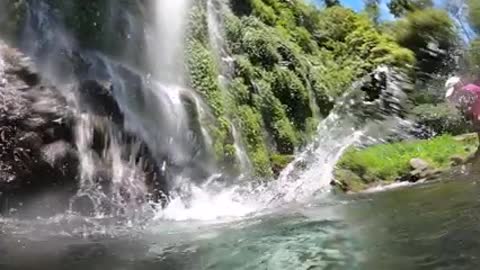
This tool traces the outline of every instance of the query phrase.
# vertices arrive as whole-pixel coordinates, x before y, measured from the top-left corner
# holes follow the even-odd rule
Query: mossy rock
[[[459,137],[455,137],[447,135],[437,137],[423,140],[410,140],[386,144],[382,144],[376,145],[362,149],[351,149],[344,153],[337,165],[335,171],[336,179],[345,186],[356,188],[363,187],[367,187],[377,183],[391,183],[399,179],[410,179],[404,177],[410,175],[412,171],[412,165],[410,164],[413,159],[420,159],[426,164],[428,164],[428,171],[442,171],[452,166],[452,157],[461,158],[465,160],[475,152],[478,146],[478,140],[472,135],[466,135]],[[419,174],[419,179],[423,176]]]
[[[292,155],[288,155],[274,154],[270,157],[272,169],[274,176],[278,176],[281,172],[284,169],[293,161],[295,157]]]

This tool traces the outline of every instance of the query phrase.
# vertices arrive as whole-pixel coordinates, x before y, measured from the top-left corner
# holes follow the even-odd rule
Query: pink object
[[[480,122],[480,86],[479,86],[475,84],[467,84],[456,91],[455,95],[460,95],[460,99],[464,99],[462,101],[469,105],[468,106],[467,112],[472,116],[474,122]]]

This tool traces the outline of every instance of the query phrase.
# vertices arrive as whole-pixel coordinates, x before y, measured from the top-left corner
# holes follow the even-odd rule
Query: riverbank
[[[468,163],[477,149],[478,141],[476,134],[465,134],[458,136],[443,135],[427,140],[412,140],[393,143],[376,145],[361,149],[350,149],[344,154],[338,163],[334,173],[335,178],[332,182],[333,185],[345,192],[358,192],[370,188],[374,186],[391,184],[395,182],[414,182],[427,180],[433,180],[443,173],[455,167]]]

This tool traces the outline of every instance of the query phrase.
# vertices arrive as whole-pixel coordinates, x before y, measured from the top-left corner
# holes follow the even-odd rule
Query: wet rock
[[[65,166],[72,166],[70,165],[76,166],[78,163],[77,153],[76,152],[72,145],[64,141],[58,141],[56,142],[42,146],[40,151],[41,151],[42,160],[46,162],[53,168],[62,168]]]
[[[429,165],[424,163],[417,160],[416,162],[412,162],[413,164],[418,166],[418,168],[413,170],[395,180],[398,182],[412,182],[412,183],[420,181],[428,181],[436,179],[440,174],[444,172],[443,170],[430,168]]]
[[[75,178],[77,169],[76,154],[65,150],[60,150],[58,143],[51,145],[52,142],[62,141],[66,149],[72,149],[72,112],[65,99],[59,90],[47,82],[42,80],[30,60],[18,51],[0,42],[0,108],[0,212],[4,207],[4,203],[8,200],[10,205],[21,198],[58,185],[75,185]]]
[[[466,160],[464,157],[457,155],[453,155],[455,156],[450,157],[451,165],[454,166],[458,166],[464,164],[465,164]]]
[[[111,118],[114,122],[119,123],[123,122],[123,115],[118,105],[113,96],[112,88],[112,84],[108,81],[86,80],[81,82],[79,86],[79,92],[81,105],[88,107],[89,112],[97,115]]]
[[[29,59],[19,52],[3,44],[0,39],[0,214],[7,208],[19,207],[32,198],[59,190],[61,194],[59,204],[68,208],[68,201],[77,192],[79,175],[79,158],[74,139],[77,107],[64,97],[64,92],[77,93],[80,108],[99,121],[99,125],[94,127],[91,149],[94,155],[102,156],[113,140],[122,146],[121,158],[132,159],[143,165],[143,173],[141,178],[149,189],[152,199],[159,201],[166,201],[164,195],[168,189],[167,184],[168,170],[163,170],[157,166],[167,159],[150,150],[144,142],[134,134],[124,129],[123,114],[113,95],[115,89],[108,81],[98,80],[83,80],[76,86],[60,90],[47,81],[43,80]],[[113,174],[113,166],[99,161],[111,162],[111,159],[97,158],[95,164],[94,180],[107,189]]]

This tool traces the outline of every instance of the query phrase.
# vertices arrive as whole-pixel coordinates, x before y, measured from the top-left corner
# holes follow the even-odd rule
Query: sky
[[[349,7],[355,10],[355,11],[359,11],[363,9],[364,5],[364,0],[341,0],[341,3],[345,6]],[[390,0],[381,0],[381,19],[384,20],[393,20],[394,18],[392,14],[389,11],[387,4]],[[441,5],[445,1],[443,0],[434,0],[435,5]],[[313,0],[318,3],[323,2],[323,0]]]
[[[355,10],[358,11],[362,10],[364,6],[364,1],[362,0],[341,0],[342,4],[346,6],[350,7]],[[381,10],[381,14],[380,18],[383,20],[392,20],[393,16],[391,15],[387,6],[387,1],[383,0],[385,1],[381,1],[381,7],[380,5]]]
[[[363,9],[364,5],[364,1],[362,0],[341,0],[343,6],[349,7],[355,10],[356,11],[360,11]],[[394,18],[393,17],[390,13],[386,4],[387,4],[388,0],[382,0],[381,3],[381,19],[384,20],[391,20]],[[314,2],[319,3],[323,3],[323,0],[314,0]]]

